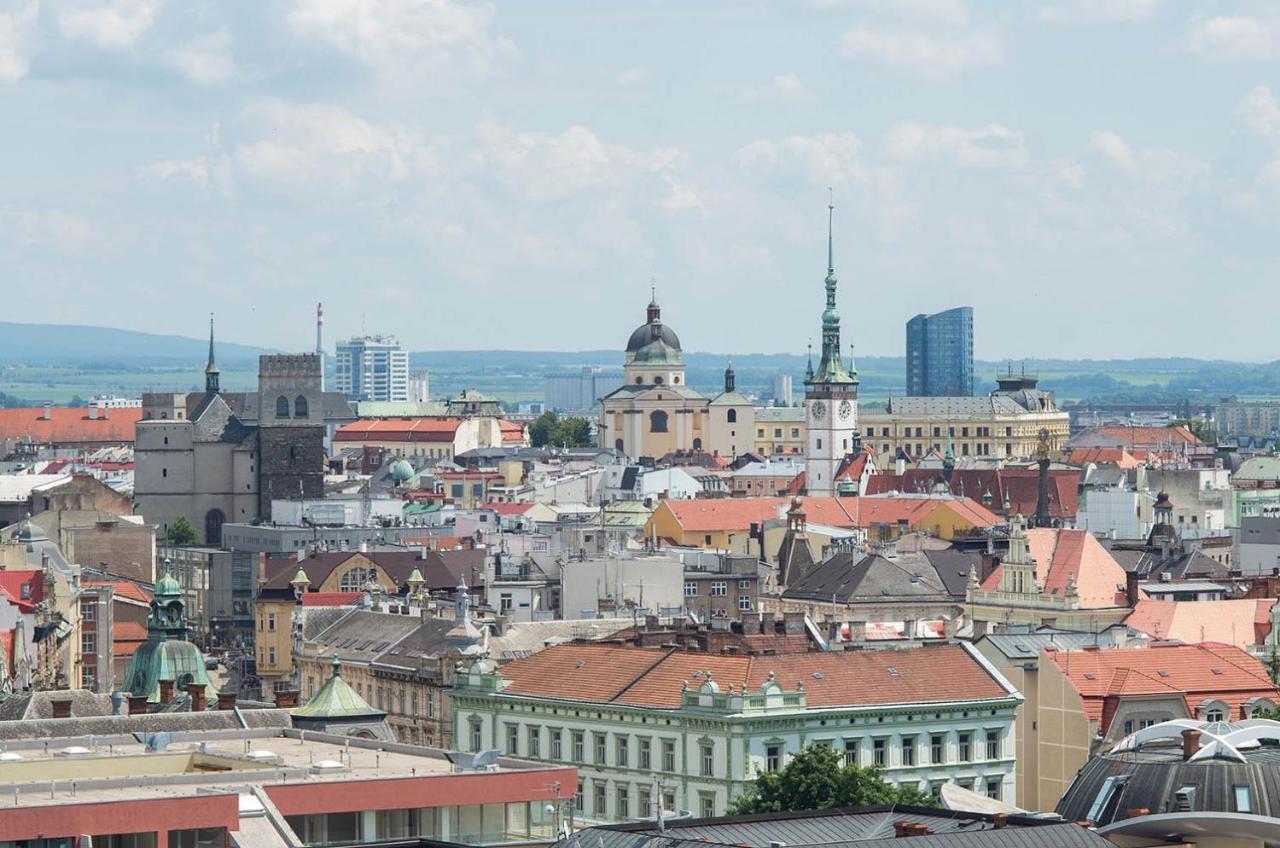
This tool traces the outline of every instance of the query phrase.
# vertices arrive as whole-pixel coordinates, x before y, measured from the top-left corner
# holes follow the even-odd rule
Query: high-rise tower
[[[832,227],[833,217],[833,203],[828,203],[828,268],[825,280],[826,306],[822,314],[822,351],[819,366],[815,373],[810,360],[805,377],[805,400],[808,441],[806,448],[806,491],[811,496],[829,496],[837,493],[835,478],[846,456],[858,448],[857,425],[857,394],[858,380],[852,362],[847,370],[841,360],[840,317],[836,305],[837,279],[834,272]]]
[[[325,356],[323,344],[323,303],[318,301],[316,309],[316,347],[315,352],[320,359],[321,367],[321,382],[320,389],[324,390],[324,372]]]

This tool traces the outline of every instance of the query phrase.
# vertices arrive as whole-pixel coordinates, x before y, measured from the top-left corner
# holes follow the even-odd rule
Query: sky
[[[643,315],[651,284],[688,351],[799,352],[820,333],[829,187],[834,199],[834,248],[845,340],[861,355],[902,355],[905,323],[913,314],[972,304],[978,358],[1186,356],[1267,361],[1280,358],[1275,322],[1280,246],[1280,10],[1274,2],[1175,2],[1171,0],[803,0],[764,2],[349,0],[0,0],[0,283],[13,320],[90,324],[201,336],[212,309],[225,339],[298,351],[314,346],[314,303],[324,301],[328,342],[363,331],[396,334],[410,349],[620,349]]]

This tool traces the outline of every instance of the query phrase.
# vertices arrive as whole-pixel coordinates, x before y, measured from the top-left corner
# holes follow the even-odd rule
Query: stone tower
[[[323,494],[325,422],[321,356],[314,353],[281,355],[264,355],[260,357],[258,397],[259,450],[259,515],[270,516],[273,499],[321,498]]]
[[[809,364],[806,373],[805,405],[808,440],[806,447],[806,492],[812,496],[829,496],[837,494],[835,479],[846,456],[859,449],[857,431],[857,397],[858,379],[852,365],[847,371],[841,360],[840,317],[836,305],[837,281],[834,270],[832,239],[832,222],[833,204],[828,204],[828,268],[825,280],[826,306],[822,314],[822,353],[817,371]]]

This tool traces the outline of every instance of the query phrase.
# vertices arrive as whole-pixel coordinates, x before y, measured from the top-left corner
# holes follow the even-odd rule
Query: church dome
[[[396,484],[403,484],[414,476],[414,470],[411,464],[407,460],[401,459],[391,465],[390,473],[392,478]]]
[[[656,339],[634,351],[633,364],[656,365],[680,365],[680,353],[678,342],[674,347],[661,339]]]
[[[681,349],[680,341],[674,331],[669,327],[661,323],[660,316],[660,307],[655,298],[648,305],[646,311],[646,323],[635,329],[629,339],[626,350],[627,354],[636,353],[645,347],[656,341],[660,341],[678,354]]]

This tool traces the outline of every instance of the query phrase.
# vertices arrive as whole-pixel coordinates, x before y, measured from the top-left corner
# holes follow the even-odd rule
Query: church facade
[[[599,400],[599,445],[614,448],[633,458],[647,457],[655,459],[674,453],[709,452],[729,458],[751,450],[754,431],[754,410],[750,401],[736,392],[732,367],[725,371],[725,390],[711,399],[687,385],[680,341],[674,330],[662,322],[660,305],[653,298],[646,309],[646,322],[632,332],[625,351],[624,384]]]

